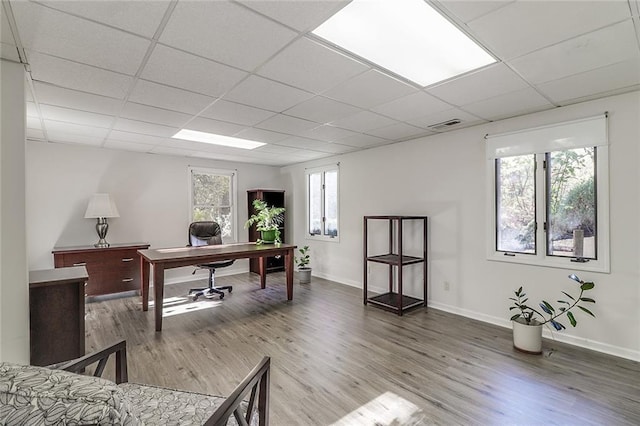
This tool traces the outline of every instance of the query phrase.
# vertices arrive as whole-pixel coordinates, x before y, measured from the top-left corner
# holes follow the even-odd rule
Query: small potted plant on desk
[[[295,256],[295,261],[297,265],[299,273],[299,282],[302,284],[306,283],[310,283],[311,277],[312,268],[308,266],[310,261],[310,257],[309,253],[310,249],[309,246],[305,246],[299,249],[300,256]]]
[[[559,320],[564,314],[574,328],[578,324],[571,309],[576,307],[595,318],[594,314],[579,303],[595,303],[594,299],[582,296],[584,292],[594,288],[594,283],[581,281],[574,273],[568,277],[579,284],[580,292],[578,296],[574,297],[563,291],[562,292],[569,300],[557,300],[561,305],[556,309],[548,302],[544,300],[538,305],[544,314],[527,304],[528,299],[522,287],[515,291],[515,297],[508,298],[515,303],[508,309],[520,311],[511,317],[513,328],[513,344],[516,349],[527,353],[538,354],[542,353],[542,325],[551,324],[555,330],[560,331],[566,328]]]
[[[281,243],[279,226],[283,223],[284,219],[283,213],[285,212],[285,207],[269,207],[265,201],[257,199],[253,201],[253,206],[255,213],[249,217],[244,226],[247,228],[255,224],[256,226],[256,230],[261,233],[261,238],[257,239],[256,243],[257,245],[266,244]]]

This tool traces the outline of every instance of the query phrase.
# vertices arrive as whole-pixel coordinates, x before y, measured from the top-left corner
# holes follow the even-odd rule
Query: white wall
[[[435,307],[508,327],[508,298],[517,287],[524,285],[532,299],[555,298],[561,290],[573,290],[571,281],[566,278],[570,270],[486,261],[486,220],[487,210],[486,189],[485,134],[517,130],[609,112],[610,168],[611,274],[577,272],[582,279],[595,281],[596,287],[591,293],[597,301],[595,308],[596,319],[578,314],[579,327],[554,334],[557,339],[640,361],[640,275],[639,222],[640,214],[639,144],[640,94],[634,93],[621,95],[387,146],[283,168],[283,181],[289,197],[288,212],[291,242],[311,245],[313,274],[358,287],[362,286],[362,231],[364,215],[410,214],[430,216],[429,305]],[[328,164],[340,161],[340,243],[310,241],[305,238],[305,188],[304,167]],[[409,294],[419,294],[420,267],[406,268],[405,283],[410,282]],[[372,286],[386,286],[386,270],[374,265],[369,277]],[[386,244],[386,231],[379,232],[381,245]],[[444,291],[444,282],[450,283],[450,291]]]
[[[109,219],[107,241],[111,243],[148,242],[153,248],[186,246],[189,220],[189,181],[188,166],[207,167],[238,170],[238,240],[247,241],[248,235],[243,226],[247,216],[247,190],[255,188],[278,188],[279,172],[278,168],[191,158],[118,151],[82,146],[35,142],[29,141],[27,145],[26,169],[27,175],[27,230],[29,270],[53,268],[53,256],[50,251],[55,247],[85,245],[96,243],[95,219],[83,219],[90,195],[97,192],[110,192],[115,200],[121,217]],[[191,278],[192,267],[166,271],[167,282]],[[232,267],[219,270],[220,275],[248,271],[248,260],[239,260]],[[198,276],[206,276],[206,271],[201,271]]]
[[[29,325],[28,292],[27,249],[25,225],[25,121],[26,114],[24,65],[16,63],[0,60],[0,89],[1,93],[0,138],[0,360],[22,363],[29,363]]]

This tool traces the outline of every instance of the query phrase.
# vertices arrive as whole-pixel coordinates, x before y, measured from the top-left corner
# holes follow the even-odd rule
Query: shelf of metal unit
[[[428,217],[424,216],[364,216],[364,276],[363,285],[365,306],[369,303],[380,308],[402,315],[404,311],[421,306],[427,306],[427,225]],[[403,221],[418,220],[423,222],[423,257],[404,255],[402,244]],[[368,256],[368,224],[369,220],[384,220],[388,222],[389,232],[388,236],[389,252],[384,254]],[[402,268],[414,264],[423,264],[423,299],[403,295]],[[389,291],[385,293],[369,296],[368,291],[368,262],[384,264],[389,265]],[[397,292],[394,288],[393,276],[394,268],[398,268]],[[395,231],[397,225],[397,233]]]

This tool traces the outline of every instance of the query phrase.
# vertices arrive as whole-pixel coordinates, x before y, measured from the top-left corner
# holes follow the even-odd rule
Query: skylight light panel
[[[172,138],[212,144],[245,149],[254,149],[266,144],[264,143],[243,139],[203,132],[187,129],[183,129],[172,136]]]
[[[354,0],[313,31],[314,34],[342,48],[424,87],[495,62],[493,57],[423,0]]]

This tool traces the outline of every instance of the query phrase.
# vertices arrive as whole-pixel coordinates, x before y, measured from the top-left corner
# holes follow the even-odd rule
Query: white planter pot
[[[302,284],[306,283],[310,283],[311,277],[311,273],[312,269],[310,268],[299,268],[298,270],[298,274],[299,282]]]
[[[530,325],[525,324],[522,319],[512,320],[513,328],[513,344],[516,349],[525,353],[538,354],[542,354],[542,325],[535,321]]]

